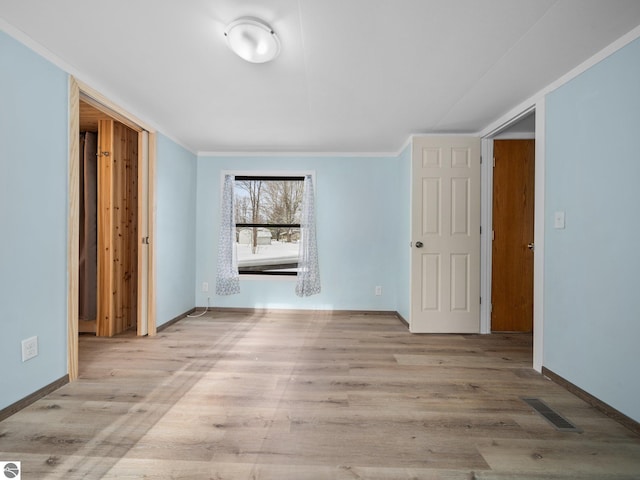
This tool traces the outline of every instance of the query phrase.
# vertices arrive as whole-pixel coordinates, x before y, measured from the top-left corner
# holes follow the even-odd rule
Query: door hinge
[[[496,165],[496,160],[494,156],[493,158],[493,165],[494,169]]]

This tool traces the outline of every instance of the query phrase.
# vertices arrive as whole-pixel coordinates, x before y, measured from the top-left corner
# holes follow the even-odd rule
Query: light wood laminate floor
[[[558,479],[623,480],[640,478],[640,438],[531,369],[531,335],[412,335],[394,315],[208,312],[204,317],[184,319],[153,337],[139,338],[126,334],[112,339],[80,336],[80,379],[63,387],[0,423],[0,461],[21,460],[24,479],[173,479],[286,480],[357,479],[386,480]],[[582,429],[582,433],[560,433],[522,401],[520,397],[539,397]]]

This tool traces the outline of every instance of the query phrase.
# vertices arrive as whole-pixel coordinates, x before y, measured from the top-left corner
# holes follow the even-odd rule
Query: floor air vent
[[[554,410],[541,400],[537,398],[522,398],[522,400],[530,406],[554,426],[558,431],[569,432],[581,432],[582,430],[577,427],[568,420]]]

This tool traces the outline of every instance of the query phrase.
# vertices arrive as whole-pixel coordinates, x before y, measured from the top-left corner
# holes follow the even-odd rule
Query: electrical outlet
[[[38,355],[38,338],[39,337],[35,336],[22,340],[22,361],[24,362]]]
[[[380,286],[376,286],[375,289],[375,295],[377,296],[381,296],[382,294],[382,287]]]
[[[203,282],[202,285],[202,292],[208,292],[209,290],[209,286],[208,282]]]

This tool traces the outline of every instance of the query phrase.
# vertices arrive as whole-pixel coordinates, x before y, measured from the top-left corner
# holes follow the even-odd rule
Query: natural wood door
[[[437,333],[479,333],[480,316],[480,139],[473,137],[447,137],[416,137],[413,142],[412,161],[412,198],[411,310],[410,327],[412,332]]]
[[[121,123],[113,120],[100,120],[98,134],[98,259],[97,336],[112,336],[136,325],[137,308],[138,260],[138,185],[138,133]]]
[[[112,237],[111,233],[113,228],[113,163],[112,159],[113,147],[113,120],[100,120],[98,131],[98,195],[97,206],[98,226],[97,255],[98,259],[97,266],[97,327],[96,334],[100,336],[110,336],[114,334],[113,323],[113,293],[115,288],[112,269],[113,259]]]
[[[535,163],[535,140],[494,140],[493,199],[493,226],[494,238],[492,248],[492,302],[491,331],[502,331],[531,332],[533,328],[533,262],[534,250],[530,247],[534,239],[534,185]]]

